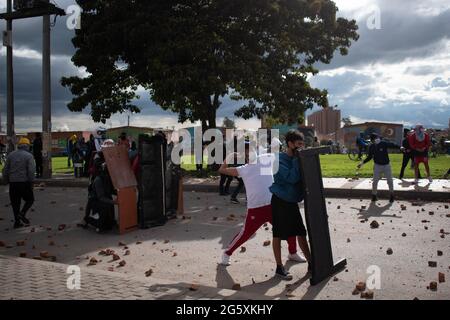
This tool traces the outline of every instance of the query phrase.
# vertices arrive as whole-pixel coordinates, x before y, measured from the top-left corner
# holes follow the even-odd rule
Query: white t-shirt
[[[275,158],[274,154],[264,154],[257,157],[257,162],[248,164],[236,168],[241,178],[243,179],[245,186],[247,198],[247,208],[250,209],[262,207],[270,204],[272,195],[269,189],[273,183],[273,171],[272,169]]]

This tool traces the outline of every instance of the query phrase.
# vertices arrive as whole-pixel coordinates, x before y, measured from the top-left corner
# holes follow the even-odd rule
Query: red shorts
[[[428,157],[416,156],[414,159],[414,160],[416,164],[422,163],[426,164],[424,163],[428,163]]]

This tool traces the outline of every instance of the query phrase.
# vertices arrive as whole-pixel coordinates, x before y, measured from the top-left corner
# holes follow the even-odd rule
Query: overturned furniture
[[[127,149],[123,146],[116,146],[114,147],[103,148],[103,152],[110,176],[114,187],[117,191],[117,196],[119,212],[119,230],[120,234],[135,230],[138,228],[137,213],[137,182],[131,167]]]

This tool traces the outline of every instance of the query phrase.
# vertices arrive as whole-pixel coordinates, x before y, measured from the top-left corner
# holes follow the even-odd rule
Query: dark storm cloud
[[[37,18],[32,18],[16,20],[13,23],[13,36],[14,46],[17,48],[24,47],[41,52],[42,50],[42,17],[35,17]],[[66,23],[68,16],[63,17],[59,17],[55,20],[56,24],[51,28],[52,55],[65,55],[72,56],[75,51],[71,41],[74,35],[74,31],[67,28]],[[59,7],[65,10],[71,5],[75,4],[75,0],[58,0],[57,3]],[[6,29],[6,22],[2,20],[1,26],[2,30]],[[50,22],[54,22],[53,17],[52,17]]]
[[[403,61],[408,58],[421,58],[431,56],[443,48],[442,41],[450,39],[450,9],[442,12],[435,16],[425,16],[418,13],[415,9],[418,1],[394,1],[378,1],[378,7],[380,8],[381,26],[380,30],[375,29],[371,30],[367,27],[366,21],[374,12],[369,13],[362,19],[358,23],[360,37],[358,41],[353,43],[347,56],[342,56],[337,53],[330,65],[319,64],[318,66],[321,70],[332,69],[343,66],[353,66],[377,63],[394,63]]]

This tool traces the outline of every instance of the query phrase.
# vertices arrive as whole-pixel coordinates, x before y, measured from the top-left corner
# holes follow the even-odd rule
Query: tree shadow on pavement
[[[256,294],[265,296],[270,289],[278,286],[283,281],[275,276],[263,282],[255,282],[252,278],[253,284],[241,287],[242,292],[256,293]],[[310,279],[310,275],[305,273],[305,275],[301,278],[292,283],[286,283],[285,287],[281,293],[274,295],[266,296],[271,299],[288,299],[292,293]],[[217,270],[216,279],[217,287],[220,288],[231,289],[235,283],[235,281],[229,273],[226,267],[218,265]],[[304,300],[312,300],[318,295],[332,277],[329,277],[317,285],[314,286],[310,285],[305,294],[301,297],[296,297]],[[286,268],[288,271],[294,263],[288,263],[286,264]]]
[[[264,295],[272,288],[277,286],[281,281],[281,279],[273,277],[265,281],[257,283],[252,278],[253,284],[241,287],[241,290],[258,294]],[[218,265],[216,272],[216,282],[218,288],[231,289],[235,283],[234,279],[232,277],[228,271],[226,267]]]

